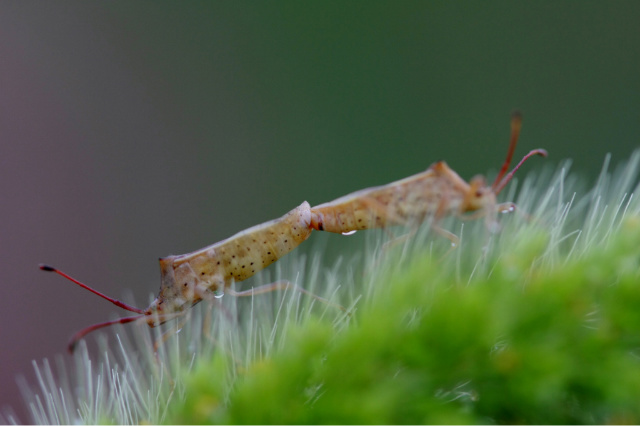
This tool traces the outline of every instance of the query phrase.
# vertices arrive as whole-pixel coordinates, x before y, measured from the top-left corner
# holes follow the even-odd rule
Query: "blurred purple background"
[[[142,306],[159,286],[157,257],[190,252],[282,214],[306,199],[313,205],[364,187],[386,183],[423,170],[434,161],[444,159],[465,178],[499,168],[505,153],[511,108],[520,107],[525,113],[522,141],[516,158],[534,147],[546,147],[552,158],[531,160],[528,170],[572,156],[576,170],[592,175],[598,172],[606,152],[614,153],[613,163],[625,159],[637,145],[640,132],[640,33],[638,27],[640,3],[554,2],[519,5],[506,2],[452,4],[435,2],[301,5],[291,4],[112,2],[0,2],[0,244],[2,268],[0,308],[0,407],[9,405],[28,422],[14,377],[21,373],[34,383],[31,361],[63,353],[70,334],[87,325],[113,318],[118,309],[57,276],[37,270],[40,262],[52,264],[106,293]]]

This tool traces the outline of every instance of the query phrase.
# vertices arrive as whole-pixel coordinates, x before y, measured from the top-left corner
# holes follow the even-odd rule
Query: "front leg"
[[[321,302],[338,308],[347,313],[347,309],[340,305],[332,302],[322,297],[318,296],[303,288],[294,284],[287,280],[280,280],[275,282],[263,285],[242,291],[236,291],[230,288],[225,289],[225,294],[236,297],[244,297],[257,295],[279,290],[294,290],[312,297]]]

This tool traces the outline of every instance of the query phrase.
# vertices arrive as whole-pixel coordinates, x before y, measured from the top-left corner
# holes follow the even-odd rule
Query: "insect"
[[[507,174],[521,129],[522,115],[517,112],[512,115],[511,126],[511,137],[506,159],[492,185],[488,187],[483,176],[475,176],[468,184],[442,160],[433,164],[425,171],[386,185],[368,188],[347,195],[328,203],[321,204],[311,209],[311,226],[317,230],[346,234],[361,230],[375,228],[384,228],[394,225],[414,225],[428,218],[433,218],[432,228],[451,240],[454,246],[458,237],[436,226],[437,221],[447,215],[470,218],[486,215],[488,228],[494,230],[497,226],[495,213],[513,211],[516,206],[512,203],[497,204],[496,197],[512,178],[517,169],[530,157],[536,155],[547,156],[547,152],[542,149],[532,150]],[[475,215],[464,215],[474,211]]]
[[[227,239],[189,254],[160,258],[161,284],[158,295],[148,308],[142,309],[127,304],[103,294],[57,269],[47,265],[40,265],[40,269],[56,273],[116,305],[137,315],[95,324],[79,331],[72,337],[68,348],[71,353],[77,342],[92,331],[115,324],[123,324],[143,319],[152,328],[183,314],[188,309],[204,299],[213,299],[218,291],[237,296],[245,296],[292,287],[323,301],[325,300],[286,281],[280,281],[262,286],[243,292],[235,292],[230,287],[233,282],[243,281],[268,266],[294,249],[309,237],[312,231],[310,224],[310,205],[306,201],[282,217],[253,227],[238,233]]]

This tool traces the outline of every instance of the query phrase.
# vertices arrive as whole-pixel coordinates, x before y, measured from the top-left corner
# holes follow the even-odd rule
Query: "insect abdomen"
[[[252,227],[218,243],[193,253],[177,257],[174,261],[174,267],[178,267],[182,263],[188,262],[201,283],[212,281],[216,277],[223,277],[226,286],[233,281],[240,281],[245,280],[291,251],[311,235],[310,220],[310,205],[305,201],[299,206],[280,218]]]
[[[329,232],[340,233],[384,227],[386,223],[386,218],[384,214],[379,214],[368,206],[362,199],[356,199],[336,204],[331,203],[313,208],[311,214],[311,225],[313,229]]]
[[[226,280],[240,281],[246,279],[290,252],[311,235],[310,220],[310,205],[306,202],[284,216],[256,229],[245,231],[244,235],[240,235],[227,245],[223,246],[218,250],[219,258],[223,260]]]

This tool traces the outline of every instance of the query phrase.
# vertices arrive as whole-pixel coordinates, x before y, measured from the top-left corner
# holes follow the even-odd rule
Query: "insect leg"
[[[444,229],[437,225],[433,224],[432,223],[431,228],[431,229],[439,235],[447,239],[451,242],[451,247],[454,248],[458,246],[459,242],[460,241],[458,236],[457,236],[453,233]]]
[[[533,217],[524,211],[518,208],[516,204],[512,202],[503,202],[505,203],[491,204],[480,210],[470,213],[456,215],[461,221],[474,220],[484,217],[486,218],[486,226],[490,233],[497,233],[501,228],[496,215],[499,213],[510,213],[515,212],[521,215],[525,220],[529,222],[533,220]]]
[[[158,351],[161,345],[165,343],[171,336],[178,333],[188,320],[189,320],[187,316],[191,312],[186,310],[178,313],[172,314],[175,317],[182,317],[178,323],[174,325],[164,332],[154,340],[154,354],[156,354],[156,358],[158,358]],[[226,307],[224,307],[219,299],[214,297],[210,292],[199,291],[199,287],[196,286],[195,292],[201,300],[207,301],[216,305],[215,308],[221,309],[220,310],[231,323],[233,321],[233,317]]]
[[[447,239],[451,242],[451,249],[452,249],[458,246],[460,240],[456,235],[451,232],[444,229],[437,224],[447,213],[449,207],[450,199],[449,193],[445,191],[442,196],[438,204],[438,206],[430,224],[430,228],[439,235]],[[450,250],[446,253],[448,254]]]
[[[506,203],[501,203],[496,206],[496,211],[499,213],[504,213],[515,212],[522,216],[526,221],[531,222],[535,218],[529,214],[521,209],[517,207],[517,205],[511,202],[504,202]]]
[[[307,295],[319,301],[328,305],[334,306],[346,312],[346,308],[338,304],[332,302],[327,299],[316,295],[307,290],[292,283],[286,280],[282,280],[259,286],[248,290],[240,291],[236,291],[230,288],[225,289],[225,293],[235,297],[243,297],[256,295],[279,290],[293,290]]]
[[[159,336],[155,339],[153,347],[156,358],[158,357],[158,352],[160,345],[165,343],[168,339],[170,337],[175,334],[184,326],[187,321],[187,317],[184,317],[169,329],[165,331]]]

